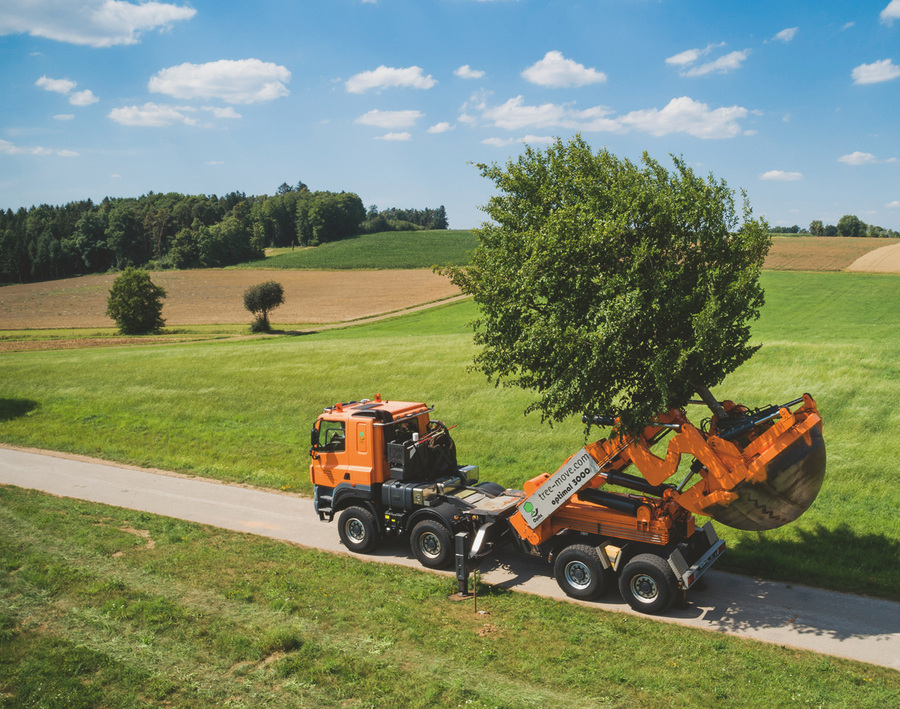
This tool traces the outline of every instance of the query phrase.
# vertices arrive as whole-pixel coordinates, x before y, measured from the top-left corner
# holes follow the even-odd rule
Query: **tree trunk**
[[[695,382],[691,382],[700,398],[720,421],[727,419],[728,415],[718,400],[717,400],[706,386]]]

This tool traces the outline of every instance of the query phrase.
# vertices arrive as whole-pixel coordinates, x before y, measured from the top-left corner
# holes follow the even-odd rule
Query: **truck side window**
[[[345,430],[343,422],[335,421],[322,421],[319,431],[319,449],[329,452],[343,452],[345,449]]]

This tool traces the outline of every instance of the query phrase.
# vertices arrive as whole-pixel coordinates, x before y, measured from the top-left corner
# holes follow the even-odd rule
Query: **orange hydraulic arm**
[[[511,521],[521,537],[536,545],[567,529],[667,545],[673,530],[686,537],[693,533],[693,513],[709,516],[731,527],[756,530],[771,529],[795,520],[809,507],[820,489],[826,468],[821,418],[813,399],[807,394],[789,404],[751,413],[745,407],[727,401],[722,404],[729,417],[721,421],[714,416],[706,433],[692,425],[680,409],[668,410],[636,436],[614,436],[589,445],[567,460],[554,475],[542,474],[524,484],[526,496]],[[677,486],[665,482],[677,472],[683,454],[695,459],[688,474]],[[674,432],[663,459],[651,451],[652,444],[669,431]],[[598,489],[608,485],[628,488],[642,494],[626,494]],[[624,473],[632,464],[644,479]]]

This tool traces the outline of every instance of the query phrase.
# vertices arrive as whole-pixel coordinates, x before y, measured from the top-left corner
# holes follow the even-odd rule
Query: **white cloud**
[[[0,139],[0,154],[15,155],[53,156],[68,157],[76,157],[79,155],[77,152],[65,149],[51,149],[40,146],[30,147],[23,147],[17,146],[11,142]]]
[[[68,79],[52,79],[44,75],[39,78],[35,83],[35,85],[48,91],[59,93],[65,95],[77,86],[77,83]]]
[[[195,8],[153,1],[136,3],[122,0],[83,0],[79,2],[68,0],[4,0],[0,14],[0,35],[24,33],[36,37],[98,48],[139,43],[142,32],[156,29],[168,30],[174,22],[191,19],[196,13]]]
[[[787,43],[793,39],[797,32],[799,28],[797,27],[791,27],[783,30],[779,32],[774,36],[773,40],[781,41]]]
[[[522,71],[521,76],[531,83],[550,88],[572,88],[606,82],[607,75],[592,68],[588,68],[572,60],[564,58],[560,51],[548,51],[543,59]]]
[[[895,200],[891,202],[890,202],[885,205],[885,208],[892,209],[900,208],[900,200]]]
[[[237,113],[233,107],[229,106],[230,107],[203,107],[203,110],[212,112],[216,118],[229,119],[239,119],[243,117]]]
[[[533,106],[526,105],[521,95],[498,106],[489,106],[483,98],[475,105],[465,104],[463,110],[477,110],[483,120],[496,127],[512,131],[527,128],[561,128],[586,132],[608,132],[623,133],[631,131],[647,132],[658,137],[672,133],[683,133],[705,139],[731,138],[743,133],[739,121],[748,115],[748,109],[738,106],[711,109],[708,105],[686,97],[674,98],[662,109],[654,108],[634,111],[618,117],[610,107],[597,106],[581,110],[574,108],[574,104],[555,104],[549,103]]]
[[[428,133],[437,134],[447,132],[455,128],[448,122],[444,121],[431,126],[427,130]]]
[[[868,84],[884,82],[900,77],[900,67],[894,65],[891,59],[885,59],[869,64],[863,64],[853,69],[852,76],[855,84]]]
[[[99,99],[89,90],[82,90],[84,91],[75,92],[69,99],[70,104],[76,106],[81,106],[81,107],[90,105],[99,101]]]
[[[527,135],[521,138],[509,138],[505,139],[496,137],[483,140],[482,143],[483,144],[495,147],[505,147],[511,144],[520,143],[531,145],[544,144],[550,144],[556,139],[551,136],[543,136]]]
[[[796,172],[787,172],[780,170],[771,170],[760,175],[760,180],[777,181],[797,181],[802,179],[803,177],[802,173]]]
[[[712,50],[726,45],[723,41],[717,44],[710,44],[703,49],[696,48],[687,50],[666,59],[667,64],[679,66],[684,66],[695,63],[700,57],[708,55]]]
[[[394,68],[381,65],[377,69],[356,74],[345,82],[345,89],[351,93],[363,93],[371,89],[380,90],[388,88],[402,88],[429,89],[438,83],[431,75],[424,76],[422,68],[415,66],[404,68]]]
[[[850,165],[860,165],[875,162],[876,158],[874,154],[857,151],[840,157],[837,161]]]
[[[881,23],[891,26],[895,19],[900,19],[900,0],[893,0],[880,12],[880,19]]]
[[[462,65],[453,72],[457,77],[465,79],[479,79],[485,77],[485,72],[480,70],[474,70],[468,65]]]
[[[108,115],[109,119],[126,126],[151,127],[168,127],[176,124],[197,125],[197,120],[185,114],[191,109],[149,102],[139,106],[130,106],[113,109]]]
[[[290,81],[291,72],[283,66],[253,58],[241,60],[222,60],[201,64],[186,63],[161,70],[150,79],[148,87],[151,92],[164,94],[181,99],[210,99],[217,98],[231,104],[248,104],[269,101],[288,95],[285,84]]]
[[[846,23],[841,27],[841,31],[845,31],[848,30],[854,26],[855,26],[855,22],[851,21]]]
[[[374,138],[378,140],[391,141],[395,141],[399,142],[411,140],[412,136],[409,132],[390,132],[382,136]]]
[[[53,120],[66,121],[72,120],[75,118],[74,114],[58,114],[53,116]]]
[[[703,76],[711,74],[724,74],[739,69],[750,53],[750,49],[741,51],[735,51],[714,60],[692,68],[686,71],[681,73],[682,76],[689,77]]]
[[[374,109],[354,120],[356,124],[368,125],[386,129],[394,129],[405,128],[413,126],[419,118],[423,117],[424,114],[416,110],[384,111]]]

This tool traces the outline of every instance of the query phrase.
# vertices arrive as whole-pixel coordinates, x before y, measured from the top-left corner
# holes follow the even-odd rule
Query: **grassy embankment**
[[[362,561],[141,513],[0,487],[0,706],[5,707],[337,707],[510,707],[579,706],[602,707],[889,707],[900,699],[900,674],[890,670],[507,591],[484,589],[478,606],[489,614],[473,614],[471,604],[450,602],[453,580],[410,569]]]
[[[436,264],[464,265],[469,262],[468,253],[477,247],[477,240],[473,232],[466,230],[429,230],[409,232],[385,232],[354,237],[309,248],[294,249],[284,248],[273,250],[265,259],[242,264],[235,268],[248,269],[306,269],[310,270],[399,269],[429,268]]]
[[[476,315],[473,305],[467,303],[331,333],[255,341],[159,346],[143,348],[8,353],[0,359],[3,389],[0,401],[0,439],[10,443],[57,449],[228,480],[309,492],[306,469],[309,425],[324,404],[381,393],[390,398],[429,401],[445,421],[460,424],[455,433],[462,461],[479,463],[482,477],[517,488],[529,477],[555,468],[584,441],[578,420],[551,429],[534,417],[521,417],[529,397],[523,392],[489,386],[480,375],[465,371],[475,351],[464,323]],[[797,523],[763,534],[721,529],[732,547],[720,566],[745,573],[900,599],[900,525],[896,479],[900,456],[894,442],[900,438],[900,347],[896,337],[900,316],[895,306],[900,277],[856,274],[765,273],[768,303],[753,333],[766,347],[715,391],[753,406],[785,402],[808,390],[817,398],[824,417],[829,461],[825,485],[816,503]]]

